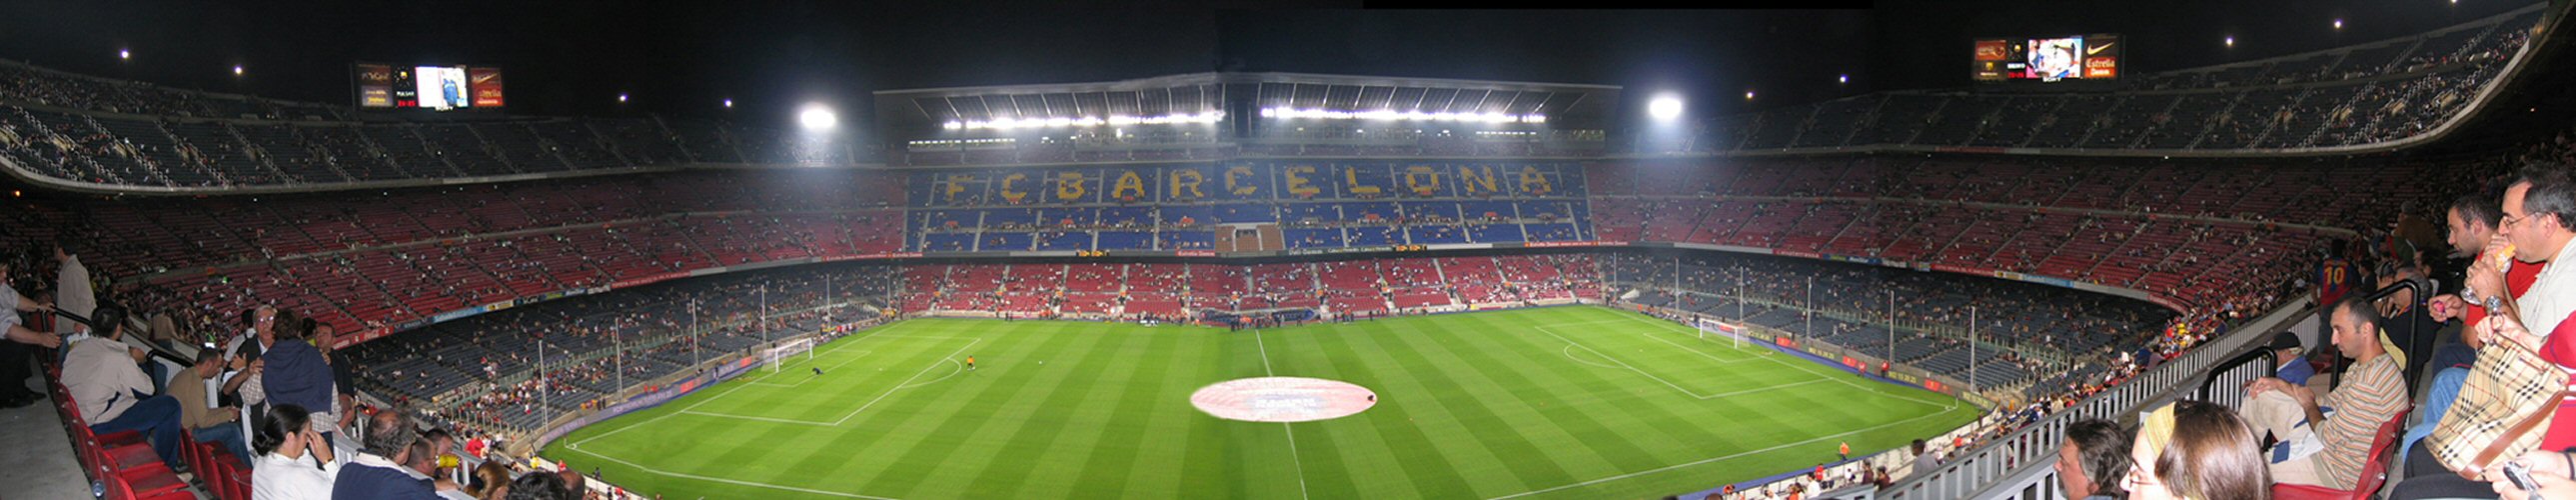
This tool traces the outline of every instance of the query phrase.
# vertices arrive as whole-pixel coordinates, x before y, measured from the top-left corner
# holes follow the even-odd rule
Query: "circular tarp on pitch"
[[[1352,415],[1367,410],[1375,404],[1373,390],[1341,381],[1298,377],[1261,377],[1232,380],[1203,387],[1192,395],[1191,400],[1198,409],[1215,417],[1233,420],[1261,422],[1303,422],[1332,419]]]

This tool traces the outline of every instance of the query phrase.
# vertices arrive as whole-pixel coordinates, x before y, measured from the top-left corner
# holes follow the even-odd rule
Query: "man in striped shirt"
[[[2355,488],[2379,428],[2406,408],[2409,400],[2402,374],[2403,354],[2388,346],[2377,326],[2380,317],[2366,296],[2355,294],[2338,301],[2331,310],[2332,342],[2355,363],[2345,373],[2342,386],[2321,398],[2305,387],[2268,377],[2254,381],[2239,411],[2258,434],[2269,433],[2281,441],[2267,455],[2272,479],[2278,483],[2312,485],[2336,489]]]

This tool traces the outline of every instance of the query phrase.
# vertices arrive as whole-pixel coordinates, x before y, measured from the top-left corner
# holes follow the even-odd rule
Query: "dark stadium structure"
[[[1640,100],[1659,90],[1617,85],[1244,70],[1140,74],[1102,81],[873,90],[866,117],[832,132],[723,116],[627,112],[553,116],[504,111],[397,113],[0,60],[0,165],[12,195],[0,221],[15,297],[61,303],[52,242],[73,241],[101,300],[133,312],[126,336],[163,378],[244,334],[246,312],[268,305],[337,330],[328,348],[367,412],[400,410],[478,447],[469,461],[551,471],[562,457],[538,455],[567,433],[726,382],[793,337],[827,340],[913,318],[998,318],[1259,327],[1586,303],[1741,336],[1864,378],[1959,398],[1983,416],[1933,439],[1934,462],[1906,449],[1871,449],[1825,466],[1784,462],[1769,477],[1712,478],[1677,499],[1798,490],[1806,498],[2063,499],[2055,463],[2071,422],[2101,417],[2132,425],[2140,411],[2181,399],[2236,405],[2276,361],[2264,347],[2279,331],[2326,343],[2324,287],[2382,298],[2421,260],[2439,284],[2384,307],[2404,311],[2458,290],[2463,263],[2444,258],[2441,224],[2453,199],[2519,167],[2576,163],[2576,61],[2562,35],[2568,2],[2517,2],[2521,6],[2401,36],[2197,67],[2135,69],[2108,83],[1889,89],[1738,108],[1649,126]],[[92,482],[110,498],[251,498],[252,466],[207,443],[166,464],[139,432],[94,432],[58,358],[37,357],[53,411],[10,409],[54,421],[25,452],[70,471],[40,482]],[[660,498],[575,466],[600,498]],[[2414,356],[2430,356],[2438,335],[2405,328],[2393,342]],[[23,323],[43,332],[89,319],[27,311]],[[2417,409],[2434,376],[2409,372]],[[2406,479],[2378,461],[2390,486]]]

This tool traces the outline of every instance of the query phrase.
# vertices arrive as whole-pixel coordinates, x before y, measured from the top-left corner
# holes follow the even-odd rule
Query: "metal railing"
[[[2279,308],[2051,416],[2041,422],[1993,440],[1972,449],[1955,453],[1954,458],[1935,470],[1914,472],[1888,486],[1859,498],[1936,499],[2019,497],[2025,489],[2043,499],[2055,494],[2052,487],[2027,488],[2034,474],[2044,476],[2063,442],[2065,427],[2072,421],[2097,418],[2118,420],[2121,416],[2165,400],[2178,391],[2206,381],[2211,369],[2240,357],[2233,354],[2306,314],[2312,301],[2302,299]]]

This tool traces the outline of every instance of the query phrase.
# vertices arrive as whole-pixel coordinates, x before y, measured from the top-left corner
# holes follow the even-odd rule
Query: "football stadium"
[[[2576,499],[2576,382],[2576,277],[2554,269],[2576,244],[2576,42],[2559,38],[2569,0],[2084,3],[1842,2],[1716,10],[1487,10],[1346,3],[967,7],[853,2],[224,2],[0,3],[0,324],[0,496],[55,499],[806,499],[1166,498],[1323,499]]]

